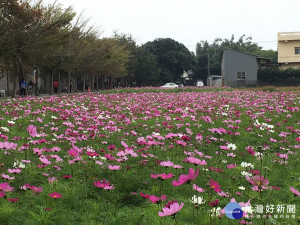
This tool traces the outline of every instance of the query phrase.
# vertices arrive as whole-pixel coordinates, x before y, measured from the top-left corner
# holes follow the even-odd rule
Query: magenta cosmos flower
[[[63,197],[60,193],[54,192],[53,193],[49,193],[49,196],[55,199],[62,198]]]
[[[199,173],[199,167],[196,172],[191,167],[189,170],[189,174],[187,175],[180,175],[178,181],[175,181],[175,179],[172,183],[173,186],[179,186],[190,181],[194,180],[197,176]]]
[[[195,184],[193,184],[193,189],[197,191],[198,192],[204,192],[205,190],[203,188],[199,187]]]
[[[201,161],[200,159],[193,157],[187,157],[185,160],[185,162],[191,163],[195,165],[207,165],[206,161],[204,159]]]
[[[172,176],[173,178],[173,174],[172,173],[166,174],[162,173],[164,174],[151,174],[151,178],[157,179],[157,178],[162,180],[171,178]]]
[[[33,125],[29,125],[27,128],[28,133],[29,131],[30,136],[35,137],[37,135],[37,131],[35,126]]]
[[[184,204],[185,203],[181,203],[179,206],[178,202],[173,200],[172,202],[168,202],[168,205],[167,203],[163,209],[162,207],[163,212],[158,212],[158,215],[162,217],[164,216],[168,216],[173,215],[180,211],[182,208]]]
[[[215,182],[212,178],[210,181],[209,179],[210,188],[214,189],[214,191],[218,193],[219,192],[221,191],[220,186],[216,180]]]
[[[254,191],[260,191],[260,187],[262,189],[269,189],[267,188],[269,187],[265,186],[269,184],[268,179],[267,179],[262,176],[259,176],[257,175],[253,177],[246,176],[246,180],[252,184],[254,185],[251,189]]]
[[[290,187],[290,189],[296,196],[300,196],[300,192],[292,187]]]

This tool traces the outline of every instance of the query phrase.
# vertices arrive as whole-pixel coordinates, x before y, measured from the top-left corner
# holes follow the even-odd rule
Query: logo
[[[232,202],[228,204],[225,207],[225,214],[228,218],[233,219],[239,219],[243,217],[243,212],[240,205],[239,204],[235,202]]]

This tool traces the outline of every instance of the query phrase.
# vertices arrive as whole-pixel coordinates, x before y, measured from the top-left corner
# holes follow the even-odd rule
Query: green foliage
[[[275,68],[266,69],[262,70],[258,70],[258,80],[263,83],[268,84],[279,84],[280,86],[280,82],[283,80],[293,79],[297,78],[300,79],[300,70],[298,69],[291,69],[281,70],[275,67]]]
[[[161,39],[156,39],[143,45],[144,49],[154,55],[160,72],[159,79],[160,83],[164,83],[178,80],[183,73],[183,72],[188,70],[192,68],[194,60],[193,54],[182,44],[170,38],[159,38]],[[149,60],[150,66],[155,68],[156,66],[153,60]],[[148,55],[149,57],[153,57],[149,54]]]
[[[146,50],[142,47],[140,47],[139,50],[138,64],[135,78],[136,82],[137,80],[138,86],[154,86],[158,84],[160,79],[160,69],[158,63],[157,63],[155,55],[151,53],[152,52]]]

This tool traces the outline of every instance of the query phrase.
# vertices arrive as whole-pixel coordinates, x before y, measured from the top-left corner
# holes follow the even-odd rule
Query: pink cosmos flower
[[[16,198],[10,198],[8,199],[7,200],[7,201],[12,202],[16,202],[20,199]]]
[[[287,160],[288,159],[288,155],[286,154],[277,153],[277,157],[278,156],[283,159]]]
[[[173,186],[179,186],[183,184],[193,180],[198,176],[199,172],[199,167],[196,172],[191,167],[189,170],[189,174],[187,175],[180,175],[178,181],[175,181],[175,179],[172,183]]]
[[[18,168],[16,169],[8,169],[8,172],[11,173],[20,173],[22,170]]]
[[[52,184],[58,180],[54,177],[49,177],[48,180],[49,184]]]
[[[122,169],[121,168],[121,166],[117,165],[108,165],[108,169],[110,170],[114,170],[114,171]]]
[[[107,190],[113,190],[115,187],[112,185],[108,185],[110,186],[106,186],[102,189]]]
[[[160,198],[156,196],[152,195],[150,195],[148,199],[153,203],[154,203],[154,204],[159,202]]]
[[[141,192],[140,191],[140,196],[147,199],[151,196],[149,194],[145,194]]]
[[[227,165],[227,167],[228,169],[232,169],[236,167],[238,165],[236,164],[231,164]]]
[[[162,173],[164,174],[151,174],[150,176],[155,179],[160,178],[158,179],[165,180],[163,179],[168,179],[174,176],[172,173],[166,174]]]
[[[3,182],[5,183],[0,183],[0,191],[7,192],[13,191],[15,189],[6,183],[8,182]]]
[[[55,199],[62,198],[63,197],[60,193],[54,192],[53,193],[49,193],[49,196]]]
[[[196,140],[198,141],[202,141],[203,139],[202,135],[199,133],[197,133],[196,136]]]
[[[39,158],[40,160],[43,164],[47,165],[51,164],[51,161],[50,161],[43,155]]]
[[[30,136],[35,137],[37,135],[37,131],[35,126],[33,125],[29,125],[27,128],[28,133],[29,131]]]
[[[1,191],[0,192],[0,198],[4,197],[5,195],[5,193]]]
[[[269,187],[265,186],[269,184],[268,179],[267,179],[262,176],[257,175],[253,177],[246,176],[246,180],[252,184],[254,185],[251,189],[255,191],[260,191],[260,187],[259,189],[260,186],[262,191],[262,189],[269,189],[267,188]]]
[[[43,191],[43,188],[41,187],[36,187],[34,186],[30,189],[34,192],[32,193],[39,193]]]
[[[97,181],[93,183],[94,185],[95,186],[99,188],[110,190],[108,189],[114,189],[114,187],[112,186],[110,186],[110,182],[106,180],[100,180],[102,181]]]
[[[191,163],[195,165],[207,165],[206,161],[204,160],[201,161],[200,159],[192,157],[187,157],[185,160],[185,162]]]
[[[220,149],[225,150],[229,150],[229,147],[227,146],[220,146]]]
[[[221,191],[220,186],[216,180],[215,182],[212,178],[210,181],[209,179],[210,188],[214,189],[214,191],[218,193],[219,192]]]
[[[180,165],[173,165],[173,168],[176,169],[181,169],[183,167]]]
[[[174,163],[170,161],[164,161],[160,162],[160,164],[161,166],[170,167],[174,166]]]
[[[3,173],[2,174],[2,178],[9,180],[12,180],[16,177],[10,177],[10,176]]]
[[[108,147],[109,151],[112,151],[116,149],[116,146],[114,145],[109,145]]]
[[[79,152],[76,150],[72,148],[66,152],[72,157],[74,157],[78,156]]]
[[[210,206],[215,207],[219,204],[219,200],[217,199],[209,203]]]
[[[205,190],[203,188],[199,187],[195,184],[193,184],[193,189],[197,191],[198,192],[204,192]]]
[[[217,194],[222,197],[229,197],[229,194],[224,192],[225,191],[220,191],[222,192],[218,192]]]
[[[300,192],[292,187],[290,187],[290,189],[296,196],[300,196]]]
[[[163,212],[159,212],[158,215],[162,217],[164,216],[168,216],[173,215],[177,213],[181,210],[184,205],[184,203],[181,203],[179,206],[178,202],[173,200],[172,202],[168,202],[168,205],[167,203],[163,209],[162,207]]]

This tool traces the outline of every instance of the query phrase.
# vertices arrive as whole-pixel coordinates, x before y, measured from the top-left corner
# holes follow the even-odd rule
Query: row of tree
[[[71,76],[76,77],[88,72],[94,77],[100,77],[104,80],[104,75],[112,80],[119,76],[125,75],[128,62],[131,56],[129,51],[120,42],[117,38],[100,38],[100,32],[94,27],[88,25],[88,20],[83,19],[80,15],[76,16],[76,14],[71,7],[64,9],[59,4],[55,3],[44,6],[42,0],[32,5],[29,1],[11,0],[0,0],[0,64],[2,73],[8,74],[10,81],[13,85],[13,94],[15,97],[19,80],[26,78],[27,74],[32,74],[33,70],[37,71],[35,81],[38,87],[38,78],[40,70],[49,71],[50,80],[53,81],[54,73],[59,70],[64,70],[67,74],[67,84],[69,92]],[[51,86],[53,82],[48,85]],[[37,93],[38,88],[35,89]]]
[[[36,71],[35,84],[39,88],[38,79],[41,70],[49,81],[49,89],[51,95],[54,76],[64,74],[67,85],[66,91],[70,91],[70,80],[74,80],[73,86],[76,91],[78,77],[89,77],[89,86],[93,89],[104,88],[105,84],[109,87],[116,85],[156,86],[166,82],[179,81],[184,71],[193,70],[193,80],[201,79],[205,81],[208,74],[220,74],[220,54],[223,49],[232,49],[277,60],[277,53],[271,50],[265,51],[249,38],[240,37],[238,41],[234,41],[234,36],[230,39],[217,39],[211,44],[206,41],[202,41],[197,44],[196,54],[192,53],[182,44],[170,38],[163,38],[147,42],[139,47],[131,35],[115,33],[111,38],[101,38],[101,33],[96,27],[88,25],[88,20],[83,19],[81,14],[77,15],[71,7],[65,8],[57,3],[46,5],[41,0],[33,4],[27,0],[0,0],[0,74],[7,74],[13,86],[13,93],[15,97],[19,81],[34,70]],[[36,94],[38,94],[38,88],[35,88]],[[86,85],[84,83],[83,91]]]

